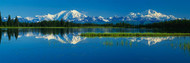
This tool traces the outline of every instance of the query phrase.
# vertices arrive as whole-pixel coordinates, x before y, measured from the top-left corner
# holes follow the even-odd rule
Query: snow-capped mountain
[[[6,17],[2,17],[2,21],[6,21],[8,19]]]
[[[115,16],[113,17],[109,17],[109,21],[112,22],[124,22],[122,21],[127,22],[131,24],[145,24],[158,22],[162,21],[166,21],[178,19],[172,15],[167,15],[157,12],[154,10],[148,9],[150,10],[143,11],[145,12],[137,13],[132,12],[127,15],[128,16],[122,17]]]
[[[131,12],[127,17],[127,19],[131,20],[132,21],[162,21],[171,20],[178,19],[172,15],[167,15],[157,12],[154,10],[148,9],[150,10],[147,10],[141,13],[135,13]]]
[[[87,16],[75,10],[70,10],[72,11],[62,11],[56,14],[52,14],[42,15],[37,15],[34,17],[27,17],[23,19],[27,19],[29,21],[36,22],[46,20],[59,20],[63,19],[69,21],[80,21],[85,20],[83,19],[87,17]]]
[[[116,16],[105,18],[101,16],[96,17],[94,16],[91,17],[79,12],[76,10],[66,11],[62,11],[58,13],[54,14],[41,15],[37,15],[34,17],[24,17],[24,18],[20,16],[17,17],[19,17],[19,21],[24,22],[37,22],[45,20],[59,20],[63,19],[67,21],[72,21],[78,23],[113,23],[124,22],[133,23],[135,22],[139,24],[144,23],[149,23],[156,22],[165,21],[178,19],[175,16],[171,15],[166,15],[158,12],[154,10],[152,10],[150,9],[140,13],[136,13],[132,12],[130,13],[126,16],[120,16],[122,17]],[[8,18],[4,18],[5,21]]]

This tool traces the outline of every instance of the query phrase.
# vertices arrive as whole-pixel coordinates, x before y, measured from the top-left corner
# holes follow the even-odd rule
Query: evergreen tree
[[[17,27],[19,27],[19,21],[17,17],[17,15],[14,22],[14,25]]]
[[[14,26],[14,21],[15,20],[11,19],[10,26]]]
[[[11,24],[11,16],[9,14],[7,22],[7,26],[10,26]]]
[[[1,15],[1,11],[0,13],[0,26],[3,26],[2,18]]]
[[[63,17],[60,22],[60,27],[63,27],[64,26],[64,22]]]

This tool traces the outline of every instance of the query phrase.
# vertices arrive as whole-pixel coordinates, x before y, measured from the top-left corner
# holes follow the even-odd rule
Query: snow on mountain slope
[[[160,21],[171,20],[178,19],[172,15],[167,15],[157,12],[154,10],[148,9],[150,10],[147,10],[141,13],[135,13],[131,12],[127,17],[129,17],[127,18],[131,20],[129,21]]]
[[[150,23],[162,21],[174,20],[177,19],[175,16],[171,15],[166,15],[158,12],[154,10],[148,9],[150,10],[143,11],[145,12],[137,13],[132,12],[130,13],[126,16],[120,16],[122,17],[117,16],[106,18],[105,18],[101,16],[95,17],[97,16],[88,16],[84,14],[77,11],[78,10],[62,11],[61,12],[54,14],[41,15],[37,15],[34,17],[26,17],[24,18],[19,16],[19,21],[24,22],[37,22],[45,20],[59,20],[63,19],[67,21],[72,21],[78,23],[113,23],[124,22],[135,23],[135,22],[139,24],[140,23]],[[8,19],[6,18],[2,19],[4,20]]]
[[[29,20],[27,21],[31,21],[35,18],[30,17],[27,17],[23,18]]]
[[[5,21],[8,19],[6,17],[2,17],[2,20]]]
[[[29,20],[27,21],[32,21],[36,22],[37,21],[50,20],[59,20],[63,19],[69,21],[80,21],[84,20],[84,18],[88,17],[86,15],[81,13],[76,10],[72,10],[70,11],[62,11],[56,14],[52,14],[42,15],[37,15],[34,17],[26,17],[25,19]]]
[[[57,16],[55,15],[49,14],[47,15],[42,15],[44,16],[38,15],[34,16],[37,18],[39,18],[39,20],[55,20],[53,19]]]
[[[110,20],[104,19],[104,17],[100,16],[99,15],[98,20],[106,22],[110,22],[108,21]]]
[[[76,21],[80,21],[85,20],[83,19],[87,17],[87,16],[75,10],[73,10],[69,11],[69,12],[65,14],[63,18],[65,19],[63,20]]]
[[[66,11],[62,11],[58,13],[57,13],[56,17],[58,18],[55,19],[63,19],[61,18],[65,16],[63,15],[67,12]]]

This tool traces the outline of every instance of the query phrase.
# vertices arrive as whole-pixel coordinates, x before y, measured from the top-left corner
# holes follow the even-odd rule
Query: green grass
[[[80,34],[80,36],[91,37],[135,37],[148,36],[190,36],[190,33],[84,33]]]
[[[1,28],[122,28],[120,27],[0,27]]]

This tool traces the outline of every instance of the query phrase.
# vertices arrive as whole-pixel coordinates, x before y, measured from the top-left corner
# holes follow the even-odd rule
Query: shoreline
[[[1,28],[125,28],[123,27],[0,27]]]

